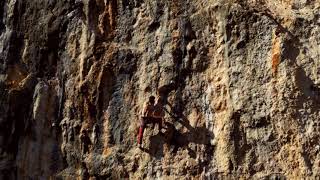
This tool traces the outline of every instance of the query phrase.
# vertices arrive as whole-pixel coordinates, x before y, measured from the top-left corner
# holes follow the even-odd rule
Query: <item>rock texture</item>
[[[118,179],[122,178],[137,179],[250,179],[297,179],[305,178],[316,179],[320,176],[320,2],[315,0],[179,0],[172,1],[132,0],[0,0],[0,179]],[[148,96],[157,94],[167,99],[166,129],[163,135],[159,135],[157,128],[146,128],[143,149],[137,148],[136,136],[139,123],[139,113]]]

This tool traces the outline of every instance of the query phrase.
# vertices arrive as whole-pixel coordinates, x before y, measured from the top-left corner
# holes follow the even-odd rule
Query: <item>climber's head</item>
[[[149,98],[149,102],[152,104],[156,103],[155,102],[155,97],[154,96],[150,96]]]

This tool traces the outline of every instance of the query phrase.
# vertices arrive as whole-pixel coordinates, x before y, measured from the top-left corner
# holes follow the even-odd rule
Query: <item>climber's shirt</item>
[[[141,112],[142,117],[151,117],[153,114],[154,109],[154,105],[148,101],[148,102],[145,103],[143,109],[142,114]]]

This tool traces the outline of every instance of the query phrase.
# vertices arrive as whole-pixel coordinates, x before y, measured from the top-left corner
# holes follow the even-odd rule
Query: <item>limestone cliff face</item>
[[[291,179],[307,177],[313,179],[320,177],[320,4],[317,0],[179,0],[172,1],[135,0],[0,0],[0,179],[117,179],[121,178],[138,179],[208,179],[212,178],[225,179],[271,179],[276,178]],[[139,123],[139,113],[148,96],[158,94],[168,100],[164,135],[158,135],[158,128],[146,128],[143,149],[137,148],[136,136]]]

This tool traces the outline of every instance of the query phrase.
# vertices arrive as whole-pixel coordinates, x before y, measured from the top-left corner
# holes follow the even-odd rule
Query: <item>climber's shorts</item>
[[[144,126],[148,124],[161,124],[162,122],[162,118],[147,117],[142,117],[141,119],[140,126]]]

